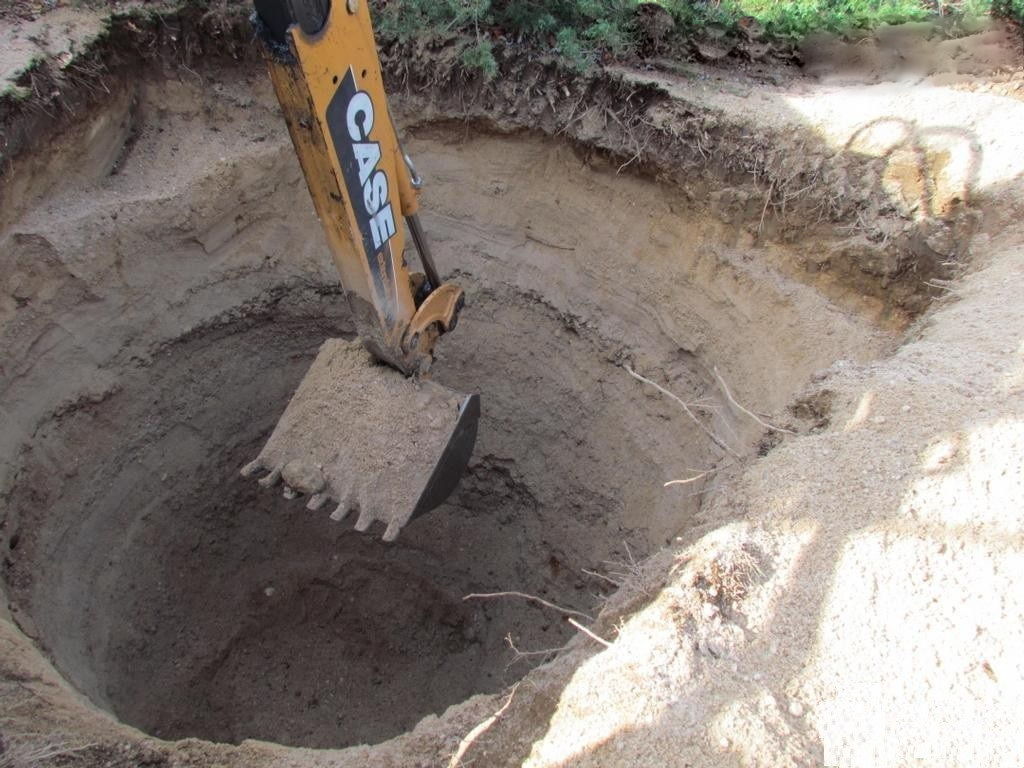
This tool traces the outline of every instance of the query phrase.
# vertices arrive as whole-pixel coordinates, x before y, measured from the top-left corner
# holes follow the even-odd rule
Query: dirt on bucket
[[[260,473],[259,484],[270,489],[283,482],[285,498],[308,497],[303,503],[314,512],[333,500],[332,520],[339,522],[354,510],[357,514],[355,530],[365,533],[375,521],[384,524],[383,541],[395,541],[402,527],[416,514],[424,514],[447,497],[451,478],[461,476],[475,439],[479,410],[478,399],[454,391],[427,379],[407,377],[376,360],[360,341],[326,340],[257,458],[243,467],[240,473],[248,478]]]

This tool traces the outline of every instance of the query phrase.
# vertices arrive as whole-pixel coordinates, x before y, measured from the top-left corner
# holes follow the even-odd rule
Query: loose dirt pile
[[[448,504],[412,522],[394,545],[338,524],[241,478],[236,471],[259,450],[323,339],[352,331],[287,138],[262,71],[246,63],[133,77],[68,124],[48,166],[39,153],[21,158],[5,181],[0,406],[5,584],[14,622],[3,621],[2,725],[12,755],[49,743],[96,764],[446,765],[461,739],[500,708],[502,714],[466,748],[465,760],[480,765],[900,765],[915,757],[952,764],[997,764],[1016,744],[1010,728],[1024,673],[1014,658],[1023,608],[1013,598],[1024,542],[1011,511],[1023,508],[1024,335],[1014,293],[1021,277],[1014,207],[1020,153],[1007,127],[1024,116],[1011,100],[919,85],[771,86],[739,77],[716,83],[629,72],[584,83],[567,80],[580,102],[532,114],[550,99],[528,86],[518,96],[463,87],[463,108],[449,81],[432,98],[397,92],[410,146],[427,181],[424,218],[444,270],[470,298],[457,332],[443,341],[435,368],[439,383],[482,396],[481,435],[467,475]],[[518,590],[594,618],[585,635],[557,613],[512,597],[465,600],[467,594]],[[896,349],[904,321],[938,294],[939,303]],[[382,742],[325,754],[246,740],[323,749]],[[678,395],[696,418],[630,371]],[[528,123],[575,140],[513,131]],[[864,110],[851,118],[835,106],[855,98]],[[609,107],[615,94],[634,92],[638,103]],[[935,738],[933,723],[968,721]]]

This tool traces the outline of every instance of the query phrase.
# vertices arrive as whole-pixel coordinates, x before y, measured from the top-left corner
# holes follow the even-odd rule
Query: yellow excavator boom
[[[367,0],[328,3],[321,0],[256,0],[256,15],[270,75],[361,338],[376,356],[408,374],[429,365],[435,338],[451,329],[463,304],[460,287],[440,283],[417,217],[419,202],[411,162],[403,151],[389,110]],[[405,235],[401,217],[407,218],[425,267],[425,282],[410,275],[404,259]]]

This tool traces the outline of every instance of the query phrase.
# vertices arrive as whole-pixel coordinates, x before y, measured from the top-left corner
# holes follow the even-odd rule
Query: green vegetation
[[[1024,0],[991,0],[991,11],[993,15],[1013,20],[1018,24],[1024,24]]]
[[[816,29],[835,31],[858,28],[872,28],[880,25],[927,19],[935,13],[916,0],[817,0],[792,0],[786,3],[775,0],[743,0],[744,10],[762,22],[769,31],[781,36],[798,37]]]
[[[992,0],[963,0],[958,2],[918,0],[738,0],[737,7],[744,13],[757,19],[773,35],[792,38],[799,38],[818,29],[841,33],[859,29],[872,29],[884,24],[895,24],[912,21],[923,21],[939,17],[974,18],[991,13]],[[1013,2],[1024,4],[1024,0],[1007,0]]]
[[[651,30],[644,25],[653,17],[638,6],[655,4],[631,0],[374,0],[379,36],[390,40],[466,38],[462,62],[492,78],[497,71],[492,42],[524,43],[550,50],[581,70],[604,57],[623,57],[645,52],[651,47]],[[844,33],[889,24],[946,17],[971,18],[993,13],[1024,20],[1024,0],[656,0],[667,32],[654,43],[664,53],[683,50],[688,41],[706,34],[716,37],[735,35],[753,26],[768,39],[795,41],[816,30]]]
[[[567,60],[582,66],[595,58],[598,53],[606,51],[616,55],[628,54],[635,48],[631,26],[637,0],[493,0],[378,0],[375,16],[379,37],[403,41],[426,36],[443,37],[456,33],[472,33],[477,43],[468,45],[463,55],[464,64],[476,66],[489,76],[497,72],[489,39],[491,35],[504,35],[515,40],[550,45]]]

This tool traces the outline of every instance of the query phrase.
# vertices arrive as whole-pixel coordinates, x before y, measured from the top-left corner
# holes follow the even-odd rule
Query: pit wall
[[[900,120],[905,88],[873,105],[875,84],[912,74],[944,88],[960,82],[953,71],[983,72],[1018,60],[1013,28],[994,21],[930,57],[926,71],[887,75],[884,65],[864,72],[841,70],[843,89],[809,90],[795,68],[764,62],[729,72],[688,64],[662,71],[617,67],[586,75],[566,69],[550,58],[498,47],[501,76],[491,80],[464,70],[456,41],[427,48],[416,44],[386,46],[381,52],[388,88],[407,125],[451,119],[485,124],[495,132],[534,131],[578,143],[584,154],[603,157],[610,167],[666,180],[723,223],[734,226],[738,245],[787,243],[797,252],[791,260],[772,265],[792,278],[812,285],[832,299],[897,328],[922,311],[969,262],[968,242],[986,211],[1005,210],[1012,173],[993,180],[987,169],[1020,148],[1010,135],[993,147],[981,147],[965,113],[949,120],[948,99],[926,121]],[[112,15],[98,35],[94,24],[79,24],[58,56],[32,63],[0,99],[5,159],[10,160],[55,132],[81,125],[80,116],[114,94],[131,93],[140,62],[186,78],[198,78],[204,62],[244,62],[260,68],[244,8],[227,5],[207,13],[170,5]],[[59,175],[29,171],[30,158],[3,167],[1,227]],[[835,82],[838,73],[827,62],[863,58],[864,40],[849,45],[827,38],[805,52],[818,79]],[[103,128],[108,141],[89,150],[98,166],[113,159],[131,123],[122,121]],[[895,28],[888,38],[932,50],[915,38],[947,31]],[[84,158],[67,158],[66,169],[75,168]],[[976,113],[979,99],[960,99]],[[999,226],[990,216],[985,229]]]
[[[945,290],[941,283],[963,272],[970,260],[969,244],[988,202],[1006,203],[1011,175],[986,172],[1020,149],[1015,138],[985,155],[970,125],[978,104],[967,97],[959,101],[950,127],[948,101],[921,122],[899,118],[905,100],[926,101],[928,97],[896,88],[878,97],[889,85],[813,90],[794,96],[792,76],[740,79],[714,88],[692,82],[717,74],[676,75],[617,67],[594,79],[575,76],[544,60],[511,58],[503,64],[511,74],[489,83],[468,78],[443,55],[426,59],[426,66],[407,67],[405,48],[385,55],[393,93],[400,93],[408,121],[435,120],[451,115],[498,132],[538,131],[575,142],[588,161],[620,174],[638,173],[670,183],[689,203],[720,223],[729,243],[741,247],[786,246],[786,257],[770,259],[771,266],[790,278],[809,285],[844,306],[898,330]],[[1002,100],[993,100],[985,110],[999,110]],[[995,32],[1010,46],[1008,31]]]
[[[289,146],[282,142],[276,112],[260,65],[252,61],[231,88],[179,70],[158,85],[123,81],[127,89],[102,107],[80,113],[52,152],[23,154],[4,179],[4,215],[13,217],[47,197],[60,200],[59,218],[68,223],[67,241],[59,246],[32,234],[58,211],[42,207],[7,229],[5,249],[18,267],[6,276],[8,291],[0,310],[6,323],[20,317],[9,333],[13,376],[11,428],[5,432],[4,456],[11,457],[45,411],[80,398],[99,398],[113,384],[102,370],[114,358],[145,360],[153,344],[178,337],[245,302],[265,301],[267,292],[284,283],[309,280],[325,285],[335,280],[317,248],[288,252],[289,234],[277,213],[288,208],[291,226],[307,231],[318,227],[311,212],[292,203],[306,194]],[[572,158],[559,172],[570,176],[581,162],[610,184],[642,188],[642,178],[656,172],[667,183],[656,193],[618,210],[579,207],[557,215],[556,229],[568,232],[579,222],[597,220],[616,223],[600,230],[607,242],[616,242],[616,231],[642,217],[650,248],[632,242],[625,250],[639,264],[651,265],[643,273],[622,272],[616,283],[625,293],[636,291],[636,279],[659,284],[662,265],[650,253],[679,249],[678,287],[695,278],[729,280],[755,293],[779,275],[812,282],[842,305],[853,305],[874,319],[902,317],[904,311],[860,293],[826,271],[806,272],[805,259],[829,252],[831,240],[807,238],[793,245],[750,234],[771,224],[772,211],[735,203],[738,186],[701,194],[723,170],[710,164],[679,187],[681,169],[687,162],[686,126],[699,118],[729,126],[716,114],[683,119],[674,145],[644,151],[644,162],[608,150],[626,145],[610,117],[607,137],[590,124],[593,143],[583,143],[585,122],[568,118],[570,129],[559,131],[554,114],[539,113],[533,124],[545,133],[576,136],[574,144],[547,153],[554,158]],[[154,146],[134,202],[94,200],[80,189],[118,172],[135,145],[146,108],[157,121],[239,120],[232,128],[254,145],[251,157],[241,164],[231,157],[236,138],[216,129],[203,137],[202,152],[186,143]],[[515,274],[528,276],[523,288],[550,293],[554,273],[544,260],[552,260],[570,283],[587,279],[587,243],[561,243],[561,232],[531,235],[529,216],[550,206],[550,199],[531,199],[529,187],[513,184],[502,227],[531,246]],[[501,136],[511,125],[482,117],[451,124],[444,89],[433,107],[427,107],[421,98],[399,89],[396,109],[412,135],[411,144],[429,176],[434,172],[428,140],[432,124],[444,132],[491,130]],[[589,114],[608,112],[606,104],[617,97],[633,117],[686,108],[666,100],[664,91],[613,77],[567,83],[584,88],[580,109]],[[693,321],[704,314],[699,296],[685,296],[679,304],[683,325],[667,328],[668,358],[681,353],[703,356],[709,341],[708,324]],[[181,248],[155,262],[134,261],[148,249],[145,243],[121,243],[119,215],[150,229],[154,242],[180,232]],[[75,218],[85,204],[109,208],[105,220],[90,221],[88,235],[109,244],[82,263],[63,263],[59,254],[82,242]],[[633,346],[649,322],[672,325],[664,282],[641,307],[647,317],[622,330]],[[756,362],[744,368],[736,352],[745,342],[716,334],[713,341],[738,368],[722,374],[742,383],[764,376]],[[70,300],[91,304],[89,320],[77,319],[72,330],[48,319],[53,308]],[[480,207],[476,174],[463,168],[468,186],[448,215]],[[40,382],[30,369],[42,370],[58,358],[66,371],[79,364],[84,375]],[[239,199],[218,209],[193,209],[179,200],[237,194]],[[155,301],[164,310],[138,309],[136,293],[155,283],[168,288]],[[761,392],[791,392],[802,366],[769,383]],[[19,392],[50,392],[44,410],[25,407]],[[239,253],[229,240],[246,228],[258,251]],[[599,300],[568,301],[557,297],[558,309],[574,315],[589,301],[595,311]],[[9,484],[15,466],[6,458],[0,472]],[[726,138],[717,153],[741,147]],[[753,248],[759,255],[755,261],[736,253]],[[778,408],[786,396],[781,394],[763,405]],[[661,156],[672,158],[664,170],[653,164]],[[73,381],[91,381],[84,395]],[[431,225],[442,231],[447,224],[436,216]],[[233,282],[231,295],[220,288],[225,279]],[[901,293],[897,284],[885,283],[893,296]],[[523,115],[524,107],[512,105],[506,109]],[[554,87],[566,88],[553,72]],[[492,95],[489,111],[499,111]],[[425,197],[430,212],[431,186]],[[858,277],[874,280],[869,270]],[[725,299],[733,288],[720,288]],[[24,322],[35,314],[39,324]]]
[[[329,292],[335,280],[312,210],[301,204],[306,190],[260,69],[207,72],[205,84],[168,80],[144,81],[129,99],[115,100],[112,112],[96,112],[61,151],[61,183],[5,233],[4,250],[12,262],[2,307],[7,358],[13,362],[2,404],[11,417],[3,438],[3,488],[16,481],[22,451],[44,418],[100,402],[118,389],[118,375],[126,366],[145,365],[162,345],[209,325],[271,309],[285,289],[306,286]],[[579,150],[535,135],[466,137],[449,123],[413,129],[410,144],[429,180],[424,214],[446,270],[466,270],[478,284],[504,286],[533,296],[563,317],[567,328],[586,326],[610,343],[609,357],[686,392],[722,398],[717,377],[731,383],[737,397],[767,412],[782,406],[810,373],[849,351],[871,357],[885,341],[865,322],[841,312],[809,288],[787,281],[765,264],[788,259],[784,248],[741,249],[729,245],[734,230],[691,204],[685,193],[580,157]],[[737,455],[759,432],[758,426],[726,408],[722,424]],[[103,127],[130,122],[132,141],[113,153]],[[658,493],[646,514],[670,519],[678,502]],[[108,160],[84,163],[75,176],[63,170],[74,157]],[[693,363],[704,373],[692,379]]]

